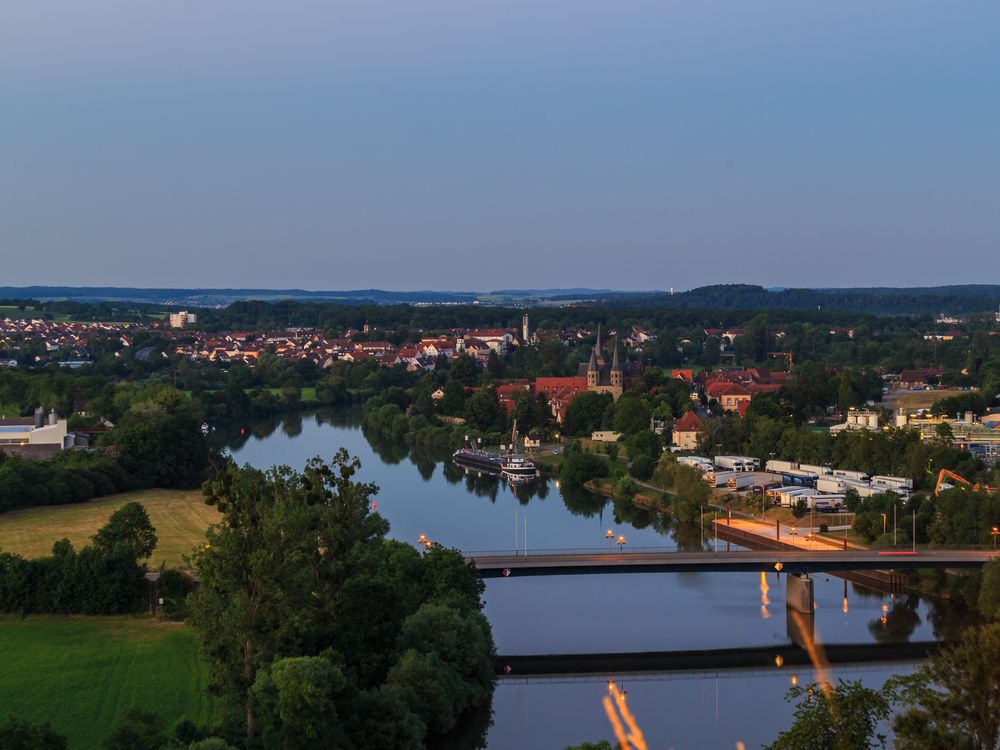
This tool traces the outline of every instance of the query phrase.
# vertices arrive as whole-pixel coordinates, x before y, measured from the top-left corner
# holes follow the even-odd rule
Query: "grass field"
[[[113,512],[126,502],[137,501],[144,505],[157,532],[158,544],[151,561],[155,565],[165,561],[168,566],[180,564],[184,555],[200,542],[208,525],[220,519],[216,508],[204,504],[200,490],[188,491],[153,489],[110,496],[79,504],[43,507],[10,512],[0,516],[0,550],[16,553],[28,558],[42,556],[50,553],[53,542],[66,537],[78,548],[86,544],[91,536],[104,524]]]
[[[214,702],[206,695],[207,665],[199,658],[195,633],[185,625],[147,619],[30,617],[23,620],[5,617],[0,618],[0,708],[3,714],[29,720],[50,722],[55,730],[69,737],[69,750],[97,750],[127,708],[135,705],[157,712],[169,726],[184,717],[200,724],[211,724],[218,719]]]

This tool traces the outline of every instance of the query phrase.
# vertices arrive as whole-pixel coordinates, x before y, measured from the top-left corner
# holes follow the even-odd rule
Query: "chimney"
[[[55,426],[58,422],[58,416],[54,408],[50,412],[48,418],[48,425]]]
[[[45,415],[43,407],[40,406],[36,408],[34,415],[35,421],[35,428],[37,429],[43,427],[45,422]]]

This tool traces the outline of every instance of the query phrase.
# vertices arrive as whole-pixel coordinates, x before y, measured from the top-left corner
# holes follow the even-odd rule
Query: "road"
[[[775,570],[779,563],[782,571],[799,573],[868,570],[942,568],[978,568],[997,554],[991,551],[937,550],[913,553],[904,551],[832,550],[827,547],[821,549],[711,552],[674,552],[668,551],[632,552],[532,553],[517,555],[512,553],[470,556],[465,559],[474,564],[484,578],[551,575],[699,571],[734,572]]]

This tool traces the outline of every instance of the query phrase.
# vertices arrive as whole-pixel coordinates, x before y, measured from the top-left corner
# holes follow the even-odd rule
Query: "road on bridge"
[[[884,551],[862,550],[831,551],[813,550],[783,550],[751,551],[739,550],[724,552],[620,552],[497,554],[467,556],[466,560],[474,564],[483,578],[528,576],[653,572],[710,571],[720,572],[767,571],[778,570],[791,573],[936,568],[977,568],[996,556],[996,552],[977,550]]]

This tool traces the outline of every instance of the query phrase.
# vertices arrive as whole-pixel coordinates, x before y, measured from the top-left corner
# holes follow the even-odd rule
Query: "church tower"
[[[587,371],[586,376],[588,389],[596,388],[599,383],[599,368],[597,362],[596,346],[592,352],[591,357],[587,367]]]
[[[623,388],[623,372],[619,361],[618,342],[616,338],[614,346],[613,357],[610,373],[610,382],[613,387],[619,389],[619,393]]]
[[[601,341],[601,327],[599,323],[597,331],[597,336],[595,350],[596,363],[598,367],[602,367],[605,365],[605,361],[603,353],[603,349]]]

